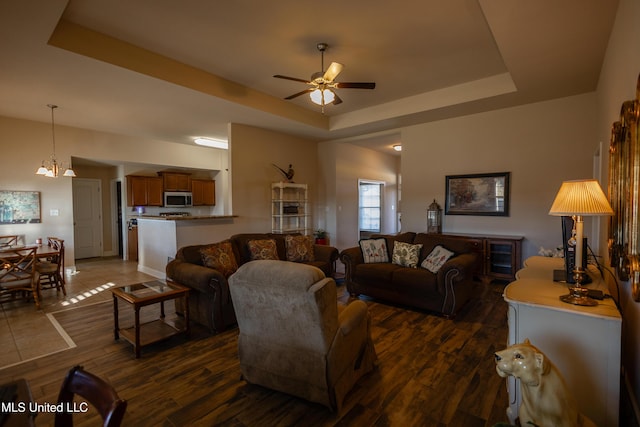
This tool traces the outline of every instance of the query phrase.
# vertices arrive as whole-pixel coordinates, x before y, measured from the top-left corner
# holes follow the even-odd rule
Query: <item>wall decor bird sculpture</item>
[[[280,171],[283,176],[289,183],[293,183],[293,177],[295,173],[294,169],[292,168],[292,164],[289,164],[288,170],[285,170],[274,164],[271,164],[275,167]]]

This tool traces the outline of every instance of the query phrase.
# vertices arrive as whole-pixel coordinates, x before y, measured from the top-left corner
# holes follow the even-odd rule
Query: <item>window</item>
[[[362,232],[381,232],[382,199],[383,189],[384,183],[380,182],[360,180],[359,183],[359,230]]]

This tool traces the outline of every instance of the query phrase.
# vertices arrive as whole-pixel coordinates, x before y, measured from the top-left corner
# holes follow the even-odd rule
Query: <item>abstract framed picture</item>
[[[446,177],[445,214],[450,215],[505,216],[509,216],[509,190],[510,172],[457,175],[450,175]]]
[[[41,223],[40,192],[36,191],[16,191],[0,190],[0,224],[16,224],[37,223]]]

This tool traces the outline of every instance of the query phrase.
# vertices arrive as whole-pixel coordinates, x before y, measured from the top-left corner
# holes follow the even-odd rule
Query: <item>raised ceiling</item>
[[[357,138],[358,144],[388,144],[387,134],[400,126],[594,91],[617,8],[616,0],[525,0],[406,0],[398,2],[379,0],[358,1],[252,0],[216,1],[206,0],[25,0],[0,2],[0,115],[44,121],[50,118],[46,103],[57,103],[56,123],[98,130],[189,144],[194,136],[225,137],[228,122],[243,123],[322,140]],[[306,79],[321,68],[316,43],[328,42],[324,65],[334,61],[346,64],[339,81],[375,81],[376,90],[338,90],[343,104],[326,107],[324,113],[304,95],[290,102],[282,98],[305,88],[300,83],[272,78],[275,73]]]

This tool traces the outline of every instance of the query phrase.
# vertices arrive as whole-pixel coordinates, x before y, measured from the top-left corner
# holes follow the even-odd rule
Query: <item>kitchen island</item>
[[[161,279],[166,278],[165,268],[167,263],[173,258],[180,247],[190,245],[212,243],[226,239],[231,235],[228,228],[223,225],[232,225],[236,216],[227,215],[172,216],[137,216],[138,232],[138,270]]]

